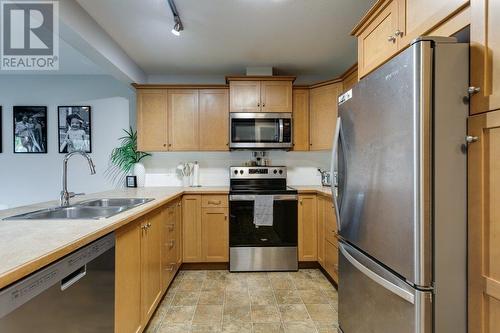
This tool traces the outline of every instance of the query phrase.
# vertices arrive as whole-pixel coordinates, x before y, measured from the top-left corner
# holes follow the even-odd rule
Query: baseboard
[[[299,269],[316,269],[320,268],[320,264],[316,261],[299,261],[298,265]]]
[[[322,266],[318,263],[319,269],[323,274],[335,288],[337,291],[338,289],[338,285],[336,281],[332,278]]]
[[[229,270],[229,263],[227,262],[215,262],[213,263],[183,263],[180,268],[182,270]]]

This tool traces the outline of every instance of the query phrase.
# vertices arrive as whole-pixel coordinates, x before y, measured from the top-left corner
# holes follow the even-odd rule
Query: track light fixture
[[[180,18],[179,14],[176,8],[174,0],[168,0],[168,2],[174,18],[174,26],[172,30],[170,31],[176,36],[180,36],[180,32],[184,30],[183,25]]]

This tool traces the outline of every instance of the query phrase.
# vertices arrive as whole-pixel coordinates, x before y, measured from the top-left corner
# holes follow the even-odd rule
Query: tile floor
[[[305,269],[298,272],[240,273],[230,273],[226,271],[180,271],[158,308],[147,329],[147,333],[213,332],[258,333],[288,333],[337,332],[338,321],[337,308],[337,291],[319,270]]]

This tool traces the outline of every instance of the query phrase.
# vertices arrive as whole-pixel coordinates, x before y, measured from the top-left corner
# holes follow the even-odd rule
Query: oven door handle
[[[245,195],[241,194],[243,195],[230,195],[229,198],[230,201],[255,201],[255,199],[256,195]],[[293,195],[289,194],[291,195],[274,195],[273,197],[274,201],[297,201],[298,199],[298,195]]]

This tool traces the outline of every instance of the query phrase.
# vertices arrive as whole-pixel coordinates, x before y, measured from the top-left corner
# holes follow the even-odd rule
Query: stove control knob
[[[234,174],[237,175],[238,174],[238,170],[234,170]]]
[[[242,170],[240,170],[240,174],[243,174],[245,172]]]
[[[278,174],[276,173],[278,172],[275,168],[273,172],[274,174]]]
[[[283,170],[279,170],[279,173],[280,175],[283,174]]]

